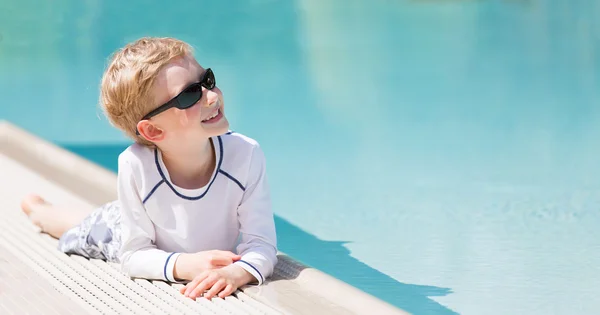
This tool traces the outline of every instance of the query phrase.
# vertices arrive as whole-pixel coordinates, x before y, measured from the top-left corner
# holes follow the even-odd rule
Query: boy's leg
[[[67,254],[75,254],[90,258],[107,260],[113,262],[118,262],[118,255],[120,247],[120,204],[116,201],[105,204],[95,210],[78,224],[67,231],[60,237],[58,249]]]
[[[41,228],[42,232],[46,233],[56,238],[60,238],[66,231],[77,225],[87,216],[91,213],[93,209],[75,209],[64,207],[58,207],[51,204],[46,201],[38,195],[30,195],[22,200],[21,206],[22,210],[26,213],[32,222],[36,225]]]

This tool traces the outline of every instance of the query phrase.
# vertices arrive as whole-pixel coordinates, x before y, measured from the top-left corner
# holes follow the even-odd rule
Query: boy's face
[[[192,106],[186,109],[171,108],[138,124],[138,129],[142,130],[141,134],[149,140],[157,144],[163,141],[196,141],[225,133],[230,127],[224,113],[224,105],[222,93],[216,85],[211,91],[202,86],[202,98]],[[155,107],[168,102],[193,83],[199,82],[206,71],[191,55],[184,58],[177,58],[162,69],[159,73],[153,89],[154,93]]]

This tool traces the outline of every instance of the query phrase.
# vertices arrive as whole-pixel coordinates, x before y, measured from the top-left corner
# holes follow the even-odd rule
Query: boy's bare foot
[[[22,211],[27,214],[31,221],[44,232],[56,238],[60,238],[65,231],[78,224],[83,218],[86,215],[70,209],[60,208],[55,206],[48,202],[38,195],[29,195],[22,200],[21,205]]]
[[[21,205],[22,210],[29,216],[33,211],[34,208],[41,205],[50,205],[49,203],[44,200],[41,196],[37,195],[29,195],[24,198],[23,199]]]

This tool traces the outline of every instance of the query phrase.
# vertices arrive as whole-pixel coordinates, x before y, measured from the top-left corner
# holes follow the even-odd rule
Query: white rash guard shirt
[[[216,158],[216,166],[207,185],[201,188],[191,190],[178,187],[171,182],[168,172],[162,160],[160,151],[137,144],[132,145],[119,155],[118,168],[118,194],[121,205],[122,248],[119,256],[123,272],[135,278],[158,279],[175,282],[173,271],[176,259],[182,253],[193,253],[209,250],[227,250],[241,255],[242,259],[235,263],[253,275],[260,285],[272,273],[277,261],[276,234],[266,173],[265,157],[258,143],[254,140],[241,134],[229,132],[223,135],[211,138]]]

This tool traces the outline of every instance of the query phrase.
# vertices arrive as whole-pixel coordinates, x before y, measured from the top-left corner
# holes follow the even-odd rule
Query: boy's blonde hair
[[[144,37],[126,45],[121,49],[114,53],[101,81],[100,103],[111,124],[120,129],[128,136],[137,142],[152,147],[152,143],[137,135],[137,124],[145,114],[159,106],[153,98],[151,91],[160,70],[171,61],[176,58],[192,54],[192,47],[183,41],[172,38],[166,38]]]

